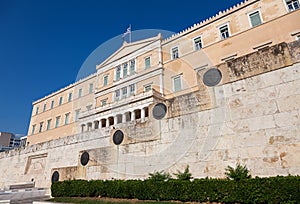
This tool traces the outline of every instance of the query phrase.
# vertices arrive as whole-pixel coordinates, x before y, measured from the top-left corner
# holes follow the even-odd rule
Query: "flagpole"
[[[129,38],[130,37],[129,41],[131,44],[131,31],[132,33],[131,28],[131,23],[130,25],[130,31],[129,36],[130,34]]]

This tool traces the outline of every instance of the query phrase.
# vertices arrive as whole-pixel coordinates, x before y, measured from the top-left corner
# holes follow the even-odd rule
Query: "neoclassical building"
[[[224,63],[228,65],[236,59],[271,47],[283,42],[289,43],[300,39],[300,20],[299,0],[247,0],[212,17],[196,24],[166,39],[159,34],[154,37],[130,43],[125,42],[117,51],[96,67],[96,73],[76,82],[34,102],[28,133],[27,144],[31,145],[85,132],[101,129],[114,129],[121,125],[151,122],[153,118],[151,111],[154,105],[159,102],[168,102],[179,96],[191,93],[200,93],[198,98],[200,102],[199,111],[208,109],[210,105],[207,101],[208,90],[203,87],[203,75],[212,68],[218,67],[221,78],[214,86],[221,84],[226,84],[243,78],[247,78],[246,71],[240,70],[234,77],[228,74],[228,67],[218,66]],[[255,71],[250,73],[255,76]]]
[[[0,153],[0,164],[3,168],[0,174],[0,189],[14,184],[27,183],[33,179],[36,187],[50,190],[51,182],[75,179],[97,180],[118,179],[145,179],[151,173],[157,171],[165,171],[171,174],[185,169],[188,164],[194,178],[216,177],[224,179],[224,170],[228,165],[233,166],[238,162],[248,167],[252,176],[266,177],[280,175],[300,175],[300,169],[300,20],[299,0],[248,0],[166,38],[159,34],[153,37],[130,43],[124,42],[119,49],[100,64],[95,65],[95,73],[34,102],[30,122],[26,147]]]

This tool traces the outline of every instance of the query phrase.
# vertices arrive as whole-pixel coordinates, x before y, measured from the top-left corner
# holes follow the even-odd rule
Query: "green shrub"
[[[188,180],[192,179],[192,175],[189,171],[189,166],[188,164],[186,168],[185,168],[184,172],[180,172],[178,169],[176,174],[175,172],[174,175],[175,175],[177,179],[182,180]]]
[[[96,181],[72,180],[73,181],[54,182],[51,187],[52,197],[75,197],[96,196],[118,198],[126,198],[130,199],[135,198],[142,200],[155,200],[159,201],[174,200],[186,202],[209,202],[236,203],[269,203],[273,204],[282,203],[300,203],[300,176],[278,176],[267,178],[257,178],[242,179],[238,181],[226,179],[209,179],[211,178],[188,180],[176,180],[172,179],[165,181],[160,181],[153,179],[148,179],[144,181],[138,180],[118,180]]]
[[[249,171],[246,166],[243,166],[238,163],[237,163],[235,168],[234,168],[230,166],[228,166],[225,170],[225,174],[228,179],[232,179],[233,180],[238,181],[242,179],[244,179],[251,178],[251,174],[250,176]]]
[[[157,172],[156,171],[153,173],[149,173],[150,178],[149,176],[148,180],[157,181],[166,181],[170,179],[171,179],[171,175],[168,173],[163,171]]]

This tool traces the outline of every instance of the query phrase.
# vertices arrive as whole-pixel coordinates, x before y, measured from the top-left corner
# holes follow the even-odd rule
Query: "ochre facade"
[[[167,39],[162,39],[162,35],[132,43],[124,43],[122,47],[101,64],[96,66],[97,73],[33,103],[32,115],[28,131],[28,144],[35,144],[99,128],[109,127],[122,122],[136,119],[131,117],[135,111],[140,115],[148,109],[149,103],[144,104],[140,102],[144,95],[149,95],[148,91],[154,91],[167,100],[180,95],[199,90],[199,83],[197,79],[198,70],[206,70],[212,67],[270,46],[284,42],[288,43],[296,40],[299,35],[299,10],[293,11],[289,1],[277,0],[268,1],[264,0],[250,0],[226,10]],[[223,76],[222,82],[227,83],[231,81],[226,73]],[[136,103],[137,99],[139,103],[135,109],[129,108],[128,104]],[[172,53],[173,48],[177,49],[177,53]],[[227,71],[221,69],[222,73]],[[220,29],[225,27],[225,31]],[[53,108],[50,103],[54,103]]]

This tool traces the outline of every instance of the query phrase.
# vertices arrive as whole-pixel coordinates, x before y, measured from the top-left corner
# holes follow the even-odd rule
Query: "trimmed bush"
[[[300,203],[300,176],[276,176],[278,177],[242,179],[238,181],[225,179],[196,179],[192,181],[186,180],[176,180],[172,179],[165,181],[147,180],[143,181],[139,180],[118,180],[96,181],[72,180],[73,181],[54,182],[51,187],[52,197],[97,197],[126,198],[130,199],[135,198],[142,200],[152,200],[163,201],[168,200],[204,202],[245,203]]]

